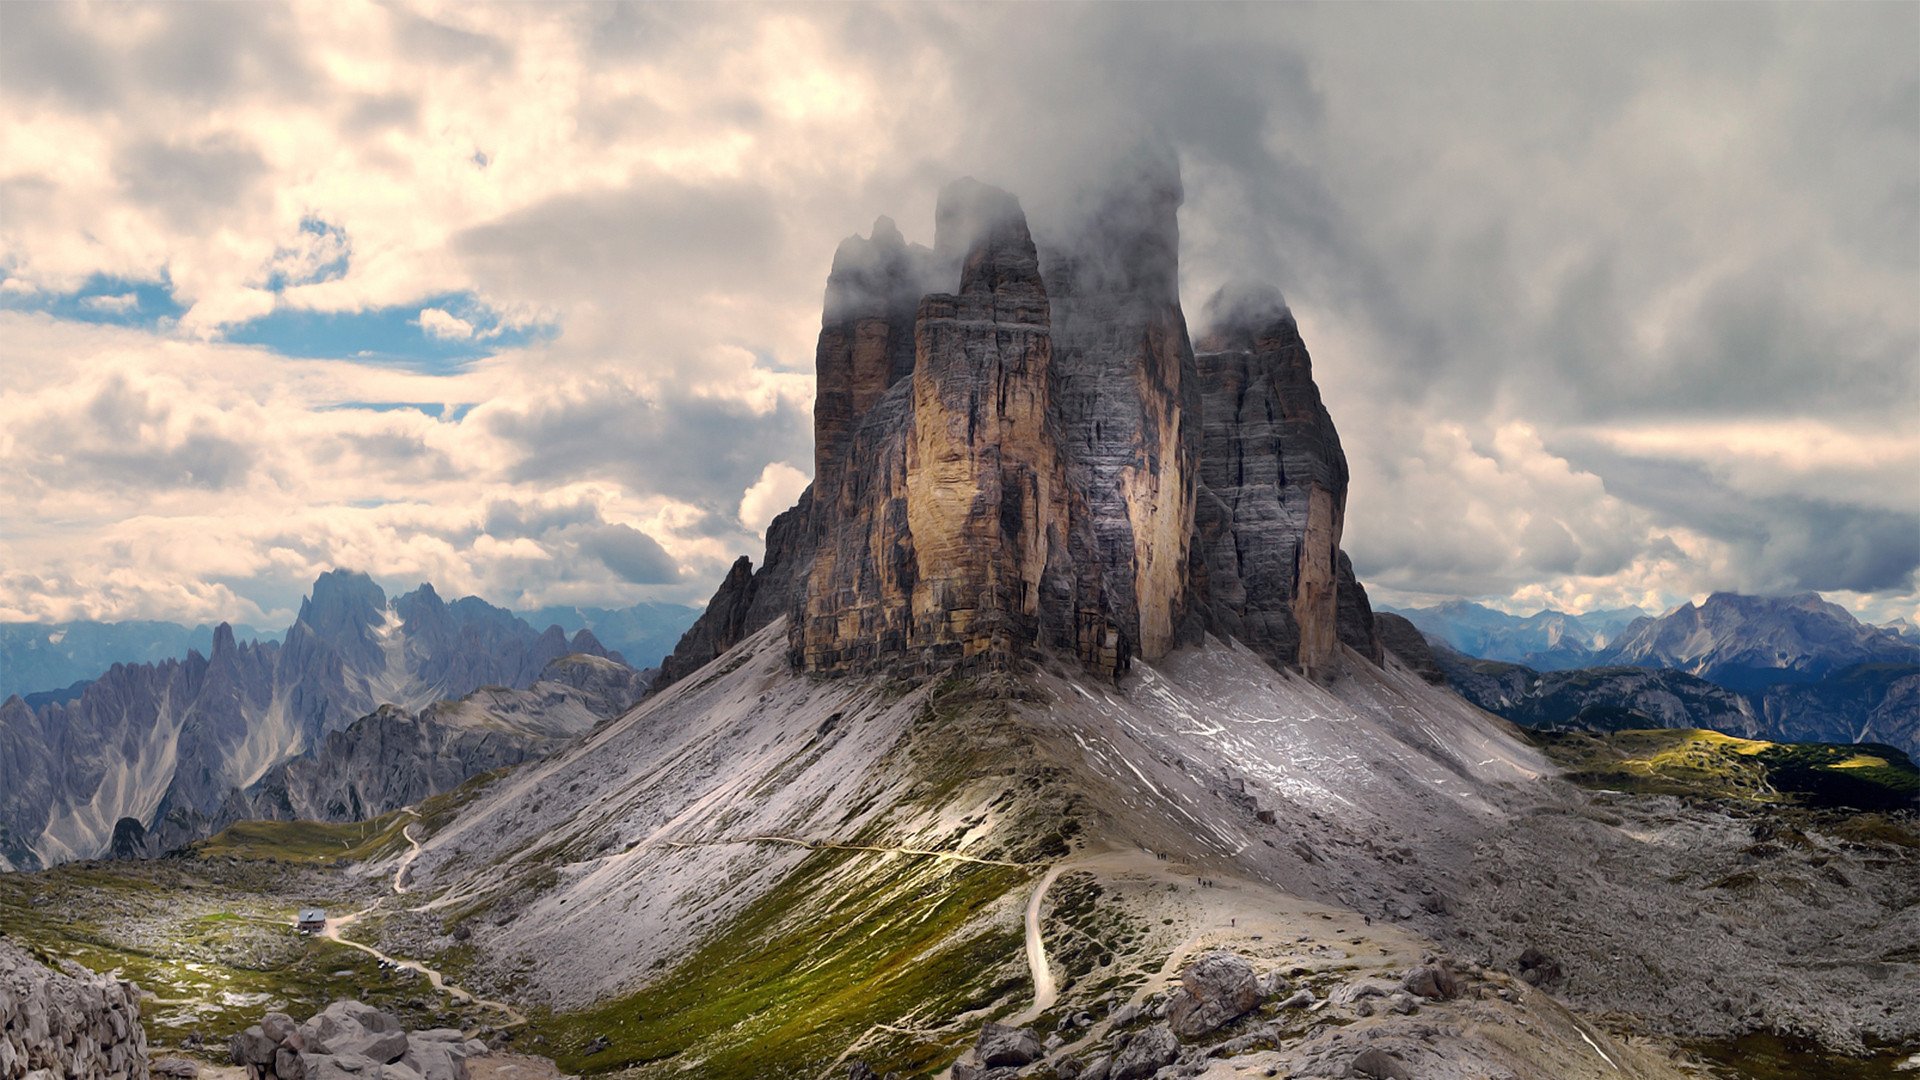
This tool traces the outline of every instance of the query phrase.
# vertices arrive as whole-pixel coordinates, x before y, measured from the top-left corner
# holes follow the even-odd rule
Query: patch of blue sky
[[[43,312],[65,320],[154,329],[177,320],[186,309],[173,299],[171,282],[164,277],[158,280],[141,281],[96,273],[78,289],[67,293],[21,292],[0,292],[0,309]]]
[[[433,296],[417,304],[344,312],[322,312],[284,308],[227,329],[227,341],[260,346],[286,356],[346,360],[401,368],[427,374],[454,374],[483,357],[550,337],[555,329],[549,325],[511,326],[469,292]],[[422,312],[431,309],[446,313],[469,328],[463,336],[431,332],[422,321]]]
[[[438,420],[457,423],[470,413],[477,403],[444,403],[387,401],[383,402],[369,401],[344,401],[322,406],[320,411],[355,410],[386,412],[413,410]]]

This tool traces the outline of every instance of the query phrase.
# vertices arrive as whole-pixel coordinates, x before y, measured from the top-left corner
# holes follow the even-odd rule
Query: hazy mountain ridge
[[[1531,727],[1615,729],[1634,725],[1705,728],[1745,737],[1794,742],[1881,742],[1920,755],[1920,643],[1905,640],[1894,628],[1861,623],[1844,609],[1811,593],[1775,598],[1716,592],[1698,606],[1688,603],[1663,616],[1636,618],[1603,648],[1587,652],[1562,646],[1541,654],[1546,664],[1516,663],[1494,653],[1513,653],[1519,627],[1544,625],[1560,613],[1545,612],[1523,619],[1464,602],[1417,610],[1405,616],[1424,628],[1451,686],[1482,707]],[[1566,616],[1576,622],[1600,624],[1593,616]],[[1461,645],[1476,642],[1482,653]],[[1600,612],[1602,621],[1620,613]]]
[[[225,624],[215,630],[210,653],[149,664],[118,664],[91,682],[77,700],[31,709],[17,696],[0,703],[0,821],[10,845],[0,856],[15,866],[30,866],[106,852],[119,820],[132,817],[147,831],[178,840],[202,834],[229,794],[258,782],[268,769],[386,704],[414,710],[488,686],[530,687],[550,663],[571,653],[606,654],[589,632],[568,639],[556,626],[539,633],[510,613],[469,597],[446,605],[428,585],[389,601],[380,587],[364,574],[333,570],[321,576],[281,643],[240,643]]]
[[[205,623],[190,627],[174,622],[146,620],[112,621],[78,620],[58,623],[20,622],[0,623],[0,700],[18,694],[33,703],[36,696],[73,691],[57,699],[68,700],[79,695],[77,686],[122,663],[149,663],[184,658],[189,651],[210,652],[216,627]],[[231,628],[238,641],[278,641],[282,633],[235,624]]]
[[[233,791],[207,819],[186,823],[164,820],[146,836],[139,854],[156,855],[242,820],[364,821],[451,790],[475,775],[542,757],[636,703],[646,693],[646,678],[621,663],[588,653],[573,653],[551,662],[536,681],[523,690],[489,685],[457,700],[440,700],[416,711],[386,704],[341,730],[328,732],[314,748],[274,766],[247,789]]]
[[[588,629],[607,649],[619,653],[626,663],[637,670],[657,668],[702,611],[701,607],[659,602],[642,602],[622,608],[552,606],[514,612],[533,626],[557,625],[569,634]]]
[[[209,655],[217,624],[186,625],[162,620],[77,620],[57,623],[27,622],[0,623],[0,700],[18,694],[31,706],[78,699],[85,684],[118,664],[151,663],[184,658],[190,650]],[[552,606],[512,612],[536,629],[557,624],[569,637],[584,628],[636,670],[657,666],[703,609],[697,606],[643,601],[626,607]],[[237,642],[279,642],[285,630],[265,630],[237,623],[230,625]]]
[[[1471,657],[1528,665],[1538,670],[1560,670],[1591,665],[1630,624],[1647,617],[1644,611],[1631,607],[1578,613],[1544,610],[1525,616],[1512,615],[1470,601],[1456,600],[1429,607],[1399,608],[1381,604],[1378,609],[1405,617],[1424,633]]]
[[[1920,664],[1920,647],[1889,630],[1860,622],[1842,607],[1810,592],[1777,598],[1715,592],[1699,605],[1688,603],[1663,616],[1635,621],[1606,652],[1612,662],[1680,669],[1736,690],[1752,692],[1783,683],[1811,682],[1842,669],[1869,663]]]

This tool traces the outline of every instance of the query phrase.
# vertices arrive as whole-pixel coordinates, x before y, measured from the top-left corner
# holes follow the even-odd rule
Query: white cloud
[[[125,294],[91,296],[82,301],[83,306],[91,310],[118,314],[122,314],[136,310],[138,306],[138,296],[130,292]]]
[[[468,340],[474,336],[474,328],[471,323],[442,309],[429,307],[422,309],[416,321],[427,335],[435,338],[449,340]]]
[[[1508,598],[1677,596],[1723,586],[1788,587],[1830,562],[1866,597],[1902,595],[1900,532],[1920,505],[1912,476],[1919,318],[1911,43],[1920,17],[1911,7],[1429,9],[1388,18],[1367,7],[661,7],[340,3],[211,10],[188,5],[20,7],[0,37],[0,287],[11,303],[75,291],[96,277],[168,283],[186,312],[177,327],[109,331],[9,314],[0,327],[0,609],[140,613],[282,610],[304,577],[336,560],[495,595],[696,599],[801,485],[821,287],[836,243],[885,212],[926,242],[938,185],[966,172],[1008,185],[1038,219],[1107,158],[1114,133],[1159,127],[1180,146],[1188,194],[1180,226],[1190,311],[1224,278],[1248,274],[1281,286],[1299,316],[1355,471],[1347,540],[1370,584]],[[222,333],[276,308],[330,314],[401,308],[443,340],[490,340],[491,326],[551,325],[554,338],[445,375],[281,358],[219,344]],[[582,522],[512,537],[484,525],[490,500],[536,508],[557,497]],[[339,406],[354,402],[472,402],[463,420]],[[653,538],[683,580],[641,585],[665,566],[617,525]],[[468,293],[490,316],[438,305]]]
[[[776,515],[792,506],[810,482],[808,475],[782,461],[767,464],[756,481],[744,494],[739,505],[739,519],[742,525],[757,535],[764,536],[766,529]]]

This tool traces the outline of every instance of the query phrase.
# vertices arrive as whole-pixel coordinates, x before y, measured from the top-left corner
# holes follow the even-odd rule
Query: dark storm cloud
[[[653,538],[642,532],[622,524],[611,524],[598,527],[580,536],[578,542],[581,552],[598,559],[623,580],[632,584],[666,584],[679,580],[678,566]]]
[[[1567,454],[1577,464],[1606,477],[1610,493],[1656,512],[1669,521],[1725,543],[1735,554],[1733,571],[1739,580],[1723,583],[1749,592],[1770,593],[1838,589],[1865,592],[1910,588],[1920,565],[1920,514],[1840,503],[1825,498],[1815,489],[1803,494],[1756,496],[1735,490],[1704,466],[1628,455],[1591,447],[1576,447]]]
[[[185,143],[152,139],[125,146],[114,158],[113,171],[128,196],[182,228],[198,228],[210,224],[243,200],[255,197],[268,168],[256,148],[237,136],[216,136]]]
[[[365,135],[392,128],[411,130],[419,124],[420,106],[419,99],[402,91],[383,94],[361,95],[355,98],[343,122],[349,132]]]
[[[726,286],[729,276],[766,259],[779,240],[779,223],[767,193],[742,184],[695,188],[664,176],[626,188],[559,196],[458,235],[452,243],[480,281],[516,295],[558,303],[600,293],[611,283],[661,276],[710,281],[717,288]]]
[[[518,446],[523,456],[509,472],[515,482],[592,478],[613,479],[645,491],[658,492],[732,518],[743,490],[755,482],[768,460],[806,461],[811,459],[811,417],[787,404],[761,415],[738,401],[694,398],[651,399],[618,382],[594,383],[581,398],[537,404],[524,411],[495,410],[477,417],[495,434]]]
[[[101,488],[124,490],[227,489],[242,484],[255,464],[255,447],[214,429],[203,417],[175,425],[173,406],[117,376],[108,380],[73,412],[44,414],[14,432],[23,448],[11,463],[29,483],[44,490],[86,491]]]
[[[202,103],[216,103],[239,92],[289,99],[308,98],[323,88],[325,80],[307,60],[291,10],[277,4],[243,4],[184,3],[157,6],[162,16],[158,31],[144,38],[127,59],[129,70],[143,89]]]
[[[73,108],[100,108],[118,101],[120,88],[112,53],[79,25],[81,9],[76,5],[45,3],[8,4],[0,21],[0,84],[9,92],[30,99],[52,99]]]
[[[405,10],[393,8],[396,42],[409,54],[423,57],[438,63],[452,66],[475,64],[493,68],[503,68],[512,65],[515,53],[510,43],[492,36],[467,30]]]

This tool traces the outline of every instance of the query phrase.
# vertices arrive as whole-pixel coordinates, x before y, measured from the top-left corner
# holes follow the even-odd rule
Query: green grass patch
[[[1899,810],[1920,807],[1920,772],[1901,750],[1876,744],[1775,743],[1692,729],[1637,729],[1603,733],[1531,731],[1527,733],[1577,784],[1632,792],[1864,810]]]
[[[534,1026],[567,1071],[596,1072],[625,1067],[689,1078],[815,1077],[863,1037],[874,1035],[859,1054],[879,1071],[923,1077],[943,1066],[972,1031],[936,1031],[919,1037],[875,1030],[879,1023],[910,1028],[917,1016],[943,1023],[956,1014],[987,1006],[1018,989],[1025,979],[1021,931],[1013,921],[982,918],[993,905],[1030,879],[1022,869],[825,849],[813,852],[776,887],[755,901],[711,939],[644,989],[586,1011],[536,1016]],[[597,1036],[609,1043],[590,1055],[587,1048]]]
[[[1687,1047],[1707,1062],[1711,1076],[1728,1080],[1805,1080],[1816,1077],[1826,1080],[1882,1080],[1899,1075],[1895,1069],[1915,1048],[1875,1049],[1862,1056],[1850,1056],[1828,1051],[1812,1040],[1768,1032],[1754,1032],[1730,1039],[1693,1041]]]
[[[355,863],[403,851],[409,846],[402,833],[415,817],[400,810],[364,822],[336,823],[309,821],[240,821],[212,838],[190,845],[189,850],[199,858],[233,857],[242,859],[324,864],[345,860]]]

